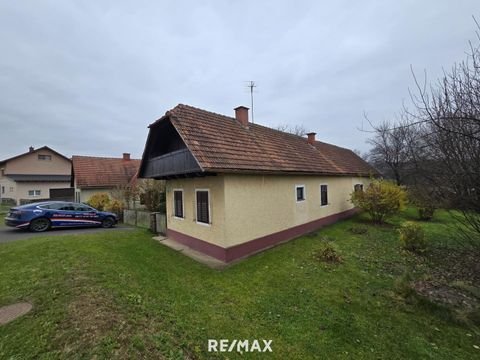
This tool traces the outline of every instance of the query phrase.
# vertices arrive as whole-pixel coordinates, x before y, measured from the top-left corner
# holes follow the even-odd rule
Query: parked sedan
[[[118,221],[118,216],[114,213],[99,211],[87,205],[80,203],[53,201],[34,203],[11,208],[5,219],[5,225],[22,229],[28,229],[35,232],[42,232],[51,228],[68,227],[100,226],[105,228],[109,228],[115,225]]]

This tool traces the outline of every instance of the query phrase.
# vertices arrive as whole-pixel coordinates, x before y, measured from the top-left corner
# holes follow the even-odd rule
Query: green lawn
[[[0,228],[5,226],[4,223],[4,219],[7,213],[11,206],[4,205],[0,204]]]
[[[76,235],[45,237],[0,245],[0,305],[27,300],[35,305],[32,312],[0,328],[0,358],[24,359],[29,358],[170,358],[174,359],[245,358],[306,359],[322,358],[447,359],[471,359],[480,356],[480,331],[472,325],[454,321],[447,310],[427,303],[406,301],[394,292],[395,284],[407,268],[420,273],[429,267],[428,260],[400,251],[395,225],[412,216],[410,211],[395,219],[390,226],[372,227],[361,217],[342,222],[259,254],[222,271],[211,270],[152,240],[150,234],[143,230]],[[272,339],[273,354],[206,353],[208,338],[217,339]],[[430,239],[436,243],[448,239],[447,216],[443,214],[425,226]],[[331,242],[343,259],[343,263],[336,265],[325,264],[313,258],[312,253],[326,244]],[[355,235],[349,230],[360,225],[368,227],[368,234]]]

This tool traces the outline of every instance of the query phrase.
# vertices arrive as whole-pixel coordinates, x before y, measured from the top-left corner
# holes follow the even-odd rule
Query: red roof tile
[[[121,158],[108,158],[100,157],[78,156],[74,155],[72,158],[73,171],[77,186],[81,188],[86,187],[111,187],[127,185],[137,173],[140,165],[140,160],[138,159],[125,160]]]
[[[220,171],[227,172],[238,171],[249,172],[298,173],[310,173],[332,175],[351,175],[368,176],[377,174],[376,170],[352,151],[348,149],[318,141],[311,145],[307,142],[306,138],[272,129],[264,126],[250,123],[247,129],[233,118],[181,104],[166,113],[164,117],[152,124],[169,119],[204,171]]]

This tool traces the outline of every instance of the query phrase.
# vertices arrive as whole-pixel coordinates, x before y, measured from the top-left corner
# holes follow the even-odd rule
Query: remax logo
[[[208,352],[236,352],[240,353],[249,352],[273,352],[272,347],[272,340],[255,340],[257,339],[251,340],[245,339],[241,340],[235,339],[231,340],[225,339],[216,340],[218,339],[208,339]]]

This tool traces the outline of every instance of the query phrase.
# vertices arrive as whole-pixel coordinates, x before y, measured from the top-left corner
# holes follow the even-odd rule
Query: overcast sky
[[[255,97],[255,121],[266,126],[283,124],[302,125],[308,130],[317,132],[317,139],[347,147],[367,151],[366,134],[356,130],[362,126],[364,111],[375,122],[391,117],[408,97],[408,88],[413,86],[410,65],[420,74],[426,68],[430,79],[436,78],[443,69],[464,58],[470,40],[475,40],[475,26],[471,15],[480,16],[479,0],[431,1],[186,1],[50,1],[44,0],[0,1],[0,159],[25,152],[30,145],[37,147],[47,145],[66,155],[120,156],[123,151],[140,158],[145,143],[148,125],[178,103],[182,103],[232,116],[234,106],[243,105],[250,106],[250,98],[244,81],[255,80],[258,85]]]

